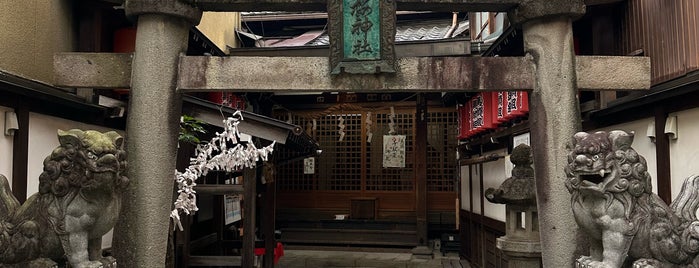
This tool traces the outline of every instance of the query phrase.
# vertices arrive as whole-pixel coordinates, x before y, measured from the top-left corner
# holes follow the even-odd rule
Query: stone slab
[[[231,91],[278,92],[301,91],[307,92],[340,91],[370,92],[368,91],[397,92],[423,92],[513,90],[528,90],[534,87],[534,67],[531,59],[519,57],[410,57],[398,59],[398,69],[395,74],[341,75],[331,76],[328,57],[227,57],[183,56],[180,61],[180,68],[178,89],[182,92]]]
[[[307,259],[305,265],[306,263],[306,267],[355,267],[356,261],[355,259],[341,258],[324,258],[322,259]]]
[[[563,17],[578,18],[585,14],[586,8],[583,0],[520,0],[518,6],[508,12],[508,17],[511,23],[518,24],[537,19],[556,17]]]
[[[196,3],[197,7],[205,11],[267,11],[271,10],[280,11],[326,11],[326,6],[327,0],[195,0],[187,0],[187,1]],[[398,10],[407,11],[434,11],[451,12],[458,11],[462,12],[467,11],[506,11],[516,6],[521,0],[396,0]]]
[[[194,25],[198,25],[202,15],[202,10],[198,8],[192,3],[187,3],[187,1],[177,0],[125,0],[124,3],[125,16],[135,18],[140,15],[145,14],[157,14],[178,17],[185,20]]]
[[[179,68],[179,90],[184,92],[225,91],[375,91],[402,91],[425,92],[509,90],[532,90],[534,83],[535,72],[532,60],[525,57],[407,57],[398,59],[399,71],[395,74],[371,75],[347,75],[331,76],[327,57],[224,57],[182,56]],[[54,56],[56,86],[86,88],[128,88],[130,84],[132,54],[114,53],[59,53]],[[650,57],[593,56],[576,56],[577,86],[579,90],[641,90],[650,88]]]

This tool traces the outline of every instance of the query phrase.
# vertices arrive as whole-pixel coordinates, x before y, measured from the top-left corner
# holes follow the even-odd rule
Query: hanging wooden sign
[[[361,74],[387,73],[395,73],[395,57],[394,46],[395,38],[396,2],[391,0],[330,0],[327,5],[329,25],[328,29],[330,38],[330,62],[332,74],[348,73]]]

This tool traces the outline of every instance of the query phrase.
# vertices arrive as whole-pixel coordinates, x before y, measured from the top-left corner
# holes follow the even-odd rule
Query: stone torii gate
[[[543,261],[544,267],[571,267],[576,256],[577,226],[572,216],[569,195],[563,184],[566,148],[574,133],[581,129],[577,96],[578,90],[641,90],[650,88],[650,60],[642,57],[576,57],[573,52],[572,20],[585,13],[585,5],[612,1],[600,0],[394,0],[398,10],[433,11],[508,11],[510,20],[523,28],[526,57],[412,57],[395,59],[395,73],[331,75],[331,64],[326,57],[228,57],[184,56],[189,28],[199,22],[202,11],[327,11],[328,0],[125,0],[126,15],[139,18],[135,52],[131,54],[87,53],[65,53],[56,55],[54,61],[57,85],[69,87],[113,88],[131,88],[127,125],[129,165],[128,176],[133,179],[124,202],[123,218],[117,225],[114,238],[114,250],[121,267],[162,267],[166,255],[173,172],[177,149],[176,140],[181,107],[181,93],[209,91],[264,92],[293,91],[401,91],[424,92],[525,90],[530,91],[530,118],[535,167]],[[251,266],[250,258],[243,256],[243,267]]]

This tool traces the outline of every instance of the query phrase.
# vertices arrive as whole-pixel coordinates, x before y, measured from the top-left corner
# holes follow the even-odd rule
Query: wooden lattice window
[[[413,152],[414,148],[413,144],[414,140],[413,130],[414,122],[414,109],[411,112],[405,113],[396,112],[394,122],[395,135],[406,135],[406,145],[405,168],[383,168],[383,135],[388,135],[390,130],[389,126],[390,118],[390,113],[379,113],[373,114],[372,119],[374,123],[372,127],[373,138],[371,143],[367,144],[366,156],[367,162],[366,167],[367,173],[366,190],[371,191],[412,191],[414,188],[414,159]]]
[[[362,145],[362,116],[358,113],[355,114],[345,113],[324,116],[317,121],[317,138],[323,153],[318,157],[317,164],[317,170],[318,190],[331,190],[350,191],[361,190],[361,171],[362,159],[361,155]],[[341,141],[339,130],[340,118],[342,118],[345,126],[344,130],[345,134]]]
[[[297,161],[290,161],[277,166],[277,172],[282,176],[276,176],[278,189],[286,191],[305,191],[316,190],[315,181],[315,174],[304,174],[304,161],[301,160]],[[277,145],[273,154],[271,155],[276,159],[290,159],[295,158],[298,153],[294,150],[283,146]],[[291,123],[303,126],[311,123],[311,120],[306,119],[295,115],[291,116]],[[289,120],[289,114],[279,114],[275,118],[284,121]]]
[[[277,166],[277,185],[281,191],[380,191],[403,192],[414,191],[415,184],[414,167],[414,113],[414,109],[396,110],[393,121],[396,135],[406,135],[406,145],[405,168],[383,168],[383,135],[389,135],[389,109],[375,110],[366,109],[362,111],[345,111],[316,117],[316,129],[312,130],[312,119],[303,117],[303,113],[291,115],[291,122],[304,128],[319,144],[323,154],[315,157],[315,168],[313,174],[304,174],[303,160],[294,161]],[[456,161],[455,153],[457,129],[457,112],[441,109],[429,113],[428,121],[427,178],[428,190],[440,192],[455,191]],[[286,159],[291,158],[293,152],[288,151],[282,146],[275,151],[275,157]],[[371,142],[367,141],[367,126],[366,122],[368,110],[372,112],[370,130],[373,135]],[[345,136],[340,142],[339,125],[340,116],[343,120]],[[289,113],[279,113],[276,118],[283,121],[289,120]]]
[[[449,192],[455,191],[456,173],[456,151],[457,141],[454,137],[458,135],[457,112],[429,112],[427,127],[427,139],[428,143],[427,152],[427,181],[428,191]]]

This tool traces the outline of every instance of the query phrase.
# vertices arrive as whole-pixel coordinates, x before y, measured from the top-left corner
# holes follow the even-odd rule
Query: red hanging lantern
[[[240,110],[245,110],[245,102],[243,98],[233,93],[227,92],[209,92],[208,95],[208,100],[214,103],[225,106],[235,109]]]
[[[492,92],[492,101],[491,112],[494,126],[496,126],[502,123],[507,122],[505,110],[505,104],[506,92],[502,91]]]
[[[477,98],[477,96],[475,96],[470,99],[471,123],[471,129],[472,135],[475,135],[482,131],[483,120],[482,113],[483,108],[482,99]]]
[[[467,123],[469,119],[468,116],[467,108],[465,105],[459,104],[457,107],[458,116],[459,128],[459,134],[457,137],[460,141],[460,139],[464,139],[468,137],[467,134],[469,127]]]
[[[518,117],[523,116],[527,114],[529,110],[528,101],[528,93],[525,91],[508,91],[505,106],[505,117],[509,120]]]
[[[464,118],[466,119],[463,126],[464,126],[465,132],[465,138],[469,138],[470,137],[474,134],[473,131],[473,127],[472,122],[473,114],[471,108],[471,104],[470,100],[464,104],[465,116]]]
[[[471,123],[474,134],[478,133],[494,128],[492,121],[491,111],[492,101],[492,94],[479,93],[471,99],[472,121]]]
[[[485,130],[496,129],[497,125],[492,113],[492,107],[495,106],[495,101],[494,101],[492,92],[482,92],[477,95],[477,97],[482,98],[483,108],[482,112],[483,114],[483,129]]]

